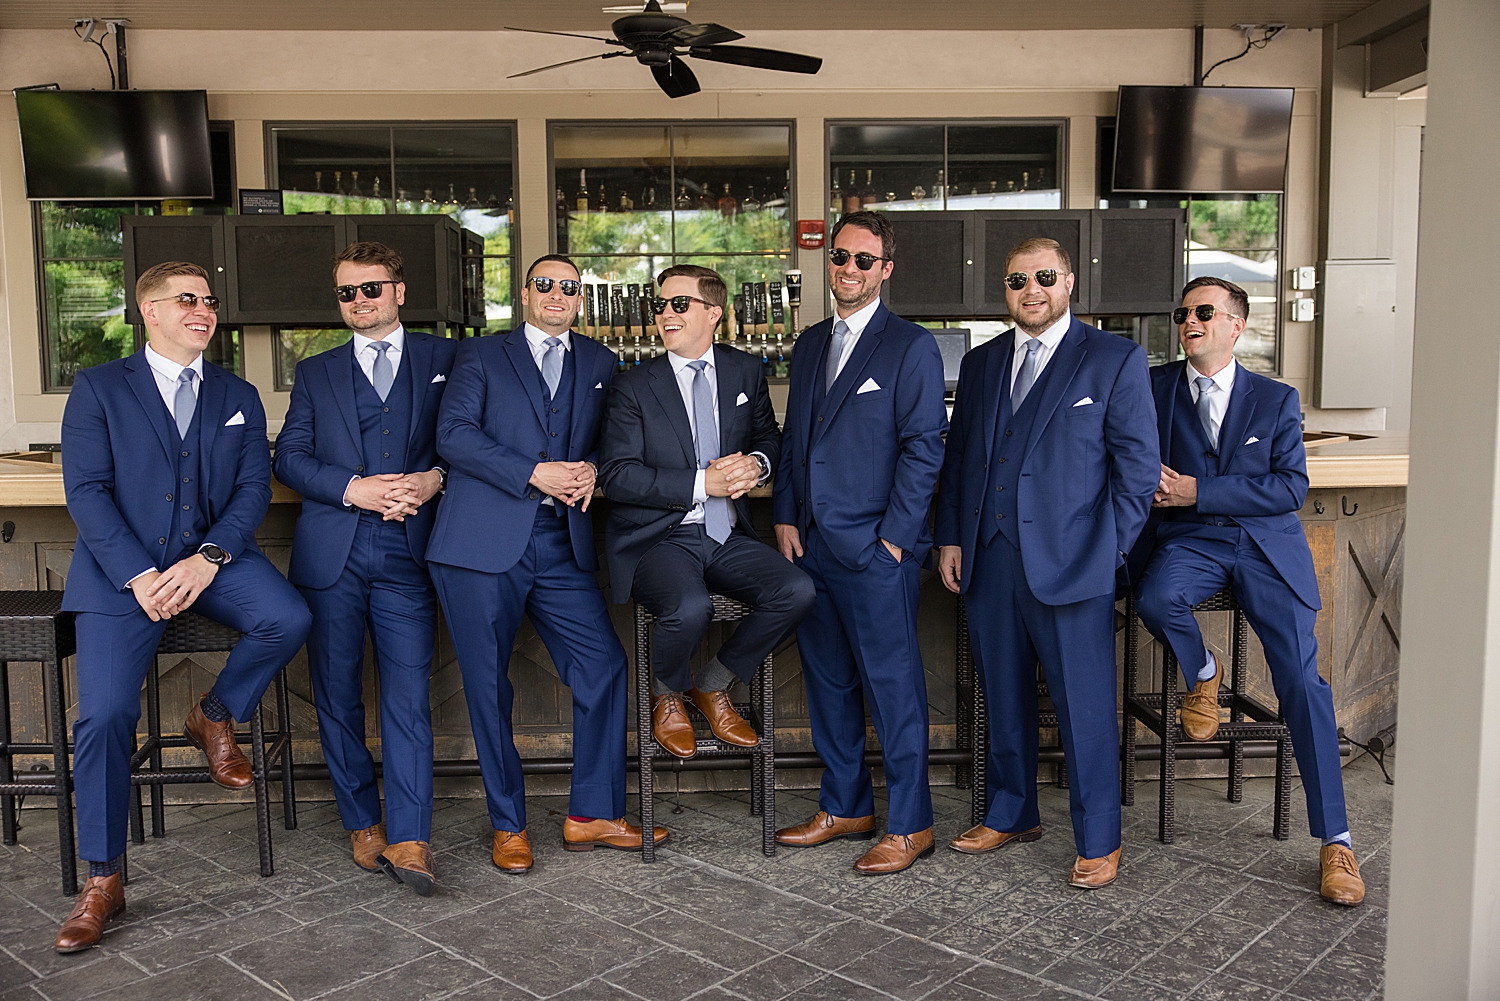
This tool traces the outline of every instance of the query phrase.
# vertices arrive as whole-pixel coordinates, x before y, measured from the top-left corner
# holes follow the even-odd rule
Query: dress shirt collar
[[[1043,345],[1042,350],[1050,355],[1071,328],[1072,317],[1070,309],[1057,321],[1041,333],[1038,338]],[[1026,349],[1026,343],[1032,338],[1017,326],[1015,348],[1018,354],[1024,353]]]
[[[680,375],[690,363],[696,360],[703,360],[709,364],[705,374],[716,370],[713,347],[711,343],[709,347],[698,359],[686,358],[669,351],[667,355],[675,375]]]
[[[184,368],[190,368],[194,370],[198,378],[194,385],[200,384],[203,376],[203,361],[201,352],[188,366],[180,365],[157,352],[148,342],[144,350],[146,360],[156,375],[170,384],[175,384]]]
[[[534,356],[538,358],[548,349],[544,341],[553,335],[547,333],[538,327],[526,322],[524,326],[525,336]],[[570,331],[566,330],[557,335],[562,340],[564,351],[571,351],[571,344]]]
[[[395,356],[401,354],[404,349],[404,324],[399,326],[382,340],[391,346],[391,350],[386,353],[392,356],[391,361],[395,361]],[[377,341],[355,331],[353,335],[353,349],[357,359],[371,345]]]
[[[836,312],[834,318],[835,325],[841,318],[848,328],[850,337],[847,339],[857,339],[868,324],[882,302],[878,296],[873,301],[847,317],[840,317]]]
[[[1231,392],[1235,379],[1237,367],[1237,363],[1232,357],[1230,362],[1216,374],[1211,377],[1218,389],[1227,395]],[[1198,391],[1196,379],[1204,375],[1189,361],[1187,367],[1187,376],[1194,403],[1197,399]]]

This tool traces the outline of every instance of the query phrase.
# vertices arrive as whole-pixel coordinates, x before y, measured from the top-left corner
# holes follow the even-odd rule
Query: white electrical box
[[[1393,403],[1396,293],[1396,262],[1386,259],[1330,260],[1322,263],[1316,342],[1313,405],[1323,409],[1387,407]]]
[[[1288,321],[1293,322],[1312,322],[1315,318],[1315,300],[1310,298],[1299,298],[1288,301]]]
[[[1288,275],[1288,284],[1291,289],[1301,291],[1310,291],[1315,289],[1317,285],[1317,268],[1312,265],[1290,269]]]

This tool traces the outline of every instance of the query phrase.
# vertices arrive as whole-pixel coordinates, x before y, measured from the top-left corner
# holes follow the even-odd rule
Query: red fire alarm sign
[[[820,249],[824,246],[826,229],[825,220],[798,220],[797,227],[798,246],[802,249]]]

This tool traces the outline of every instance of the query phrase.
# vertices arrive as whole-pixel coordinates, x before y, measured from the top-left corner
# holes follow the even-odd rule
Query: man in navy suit
[[[1311,834],[1321,840],[1321,894],[1332,903],[1353,907],[1364,899],[1364,887],[1352,848],[1343,794],[1338,732],[1330,685],[1318,674],[1315,626],[1320,600],[1311,553],[1298,515],[1308,488],[1298,393],[1294,388],[1251,372],[1235,362],[1232,348],[1245,327],[1250,302],[1242,288],[1222,279],[1202,276],[1186,284],[1181,307],[1173,314],[1186,358],[1151,370],[1163,461],[1151,522],[1131,557],[1146,568],[1140,577],[1136,608],[1149,631],[1176,654],[1188,688],[1179,714],[1189,740],[1212,740],[1220,725],[1218,697],[1224,668],[1205,646],[1192,606],[1229,585],[1261,643],[1290,733],[1306,795]]]
[[[403,260],[394,250],[376,242],[357,242],[336,256],[333,278],[342,316],[354,334],[350,342],[299,362],[285,423],[277,439],[274,466],[277,478],[303,495],[288,575],[314,614],[308,654],[323,748],[340,813],[351,840],[355,863],[369,871],[381,869],[425,897],[435,881],[429,843],[433,802],[433,746],[428,691],[438,604],[425,565],[426,548],[445,471],[436,451],[437,413],[457,349],[454,341],[405,330],[398,315],[405,293]],[[374,638],[379,683],[387,824],[382,825],[374,759],[366,747],[362,677],[366,631]]]
[[[532,263],[521,294],[528,320],[508,335],[473,338],[462,342],[439,415],[438,452],[450,465],[449,482],[426,553],[460,665],[494,833],[491,859],[503,872],[524,873],[534,864],[526,827],[524,778],[512,734],[513,689],[507,677],[516,634],[523,614],[531,620],[573,698],[574,716],[570,813],[563,826],[565,848],[579,852],[601,847],[638,851],[642,831],[625,820],[626,658],[594,575],[597,565],[589,503],[595,487],[598,443],[606,396],[618,362],[612,351],[570,330],[582,298],[579,272],[569,258],[551,254]],[[666,839],[664,829],[654,829],[656,842]]]
[[[834,228],[827,270],[837,314],[800,335],[791,371],[784,444],[772,499],[778,549],[808,573],[816,587],[816,601],[797,631],[815,747],[825,764],[818,811],[810,821],[777,832],[778,843],[810,847],[838,838],[870,839],[875,831],[872,775],[864,760],[866,698],[881,745],[890,806],[886,836],[855,863],[856,872],[871,875],[901,871],[932,850],[932,810],[928,776],[928,709],[924,672],[916,631],[920,568],[932,547],[927,520],[942,459],[942,436],[947,427],[943,367],[937,343],[927,330],[893,315],[879,299],[880,288],[894,271],[895,231],[881,214],[861,211],[844,215]]]
[[[734,709],[727,691],[736,677],[748,683],[762,662],[805,614],[815,595],[810,579],[755,536],[745,492],[769,478],[781,451],[781,440],[761,360],[712,339],[727,304],[727,287],[718,272],[694,265],[677,265],[659,275],[658,325],[667,353],[623,374],[612,386],[601,449],[601,488],[613,504],[605,532],[611,584],[617,603],[633,597],[656,616],[652,640],[653,722],[657,741],[671,753],[686,759],[696,754],[696,736],[683,704],[684,693],[706,718],[715,737],[729,745],[756,746],[760,736]],[[713,612],[710,591],[744,601],[754,608],[694,679],[689,660],[708,629]]]
[[[972,854],[989,853],[1013,842],[1035,841],[1041,833],[1036,787],[1038,732],[1036,673],[1040,662],[1056,709],[1067,769],[1077,859],[1070,875],[1072,885],[1094,889],[1116,879],[1121,851],[1114,623],[1116,576],[1148,515],[1159,465],[1145,352],[1138,344],[1079,322],[1069,311],[1074,278],[1068,253],[1053,240],[1031,239],[1011,250],[1006,259],[1006,300],[1015,328],[969,352],[963,360],[939,491],[936,531],[942,580],[950,590],[966,595],[970,635],[983,682],[988,714],[990,800],[984,822],[952,841],[953,849]]]
[[[293,587],[258,550],[254,535],[270,503],[270,459],[264,411],[256,388],[201,358],[216,328],[217,299],[210,293],[207,273],[195,264],[175,262],[153,266],[139,277],[135,290],[150,342],[131,357],[77,372],[61,424],[67,506],[79,532],[62,605],[76,614],[78,699],[74,767],[80,856],[89,862],[90,876],[55,942],[58,952],[79,952],[99,942],[106,923],[125,908],[120,873],[130,804],[130,769],[143,682],[169,618],[189,609],[244,633],[212,687],[192,709],[183,727],[190,741],[205,752],[214,782],[236,790],[252,784],[251,766],[235,741],[234,721],[249,719],[269,683],[302,646],[310,625],[309,611]]]

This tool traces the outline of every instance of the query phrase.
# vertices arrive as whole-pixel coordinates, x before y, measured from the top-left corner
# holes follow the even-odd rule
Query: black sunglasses
[[[1039,285],[1045,288],[1053,287],[1059,281],[1059,272],[1055,269],[1042,269],[1033,273]],[[1024,272],[1014,272],[1006,275],[1004,279],[1006,285],[1013,291],[1019,291],[1025,288],[1031,275]]]
[[[357,293],[363,293],[367,299],[375,300],[381,298],[383,294],[383,286],[400,284],[397,281],[370,281],[361,283],[357,285],[345,285],[337,286],[334,291],[338,300],[346,303],[355,301]]]
[[[206,308],[216,312],[220,304],[219,298],[212,295],[200,296],[189,292],[185,292],[178,295],[147,301],[153,303],[169,301],[175,301],[181,303],[185,308],[190,310],[196,307],[200,300]]]
[[[1171,315],[1173,323],[1180,326],[1187,322],[1190,314],[1195,315],[1200,322],[1205,323],[1210,321],[1221,312],[1228,318],[1243,318],[1236,314],[1222,311],[1212,304],[1201,304],[1195,307],[1180,307],[1174,310]]]
[[[829,260],[836,267],[842,267],[846,265],[852,256],[860,271],[869,271],[877,261],[891,261],[891,258],[880,257],[862,252],[851,255],[849,251],[842,249],[837,249],[829,251]]]
[[[686,314],[693,302],[701,303],[707,309],[713,308],[712,304],[697,297],[685,295],[680,295],[669,298],[652,298],[652,307],[655,314],[660,315],[664,313],[669,303],[676,314]]]
[[[578,295],[582,285],[581,281],[568,279],[558,280],[543,276],[536,276],[527,280],[527,284],[531,285],[541,294],[550,294],[555,282],[564,296],[571,297]]]

